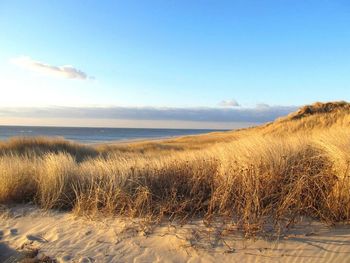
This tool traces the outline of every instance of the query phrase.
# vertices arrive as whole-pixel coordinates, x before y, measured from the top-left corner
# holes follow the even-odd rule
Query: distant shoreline
[[[149,141],[169,139],[185,136],[205,134],[213,132],[227,131],[222,129],[214,130],[216,129],[164,129],[154,128],[156,129],[148,128],[107,128],[85,127],[57,127],[35,126],[4,126],[0,125],[0,141],[4,141],[16,137],[44,137],[56,139],[61,138],[78,143],[90,145],[97,145],[114,144],[134,142]]]

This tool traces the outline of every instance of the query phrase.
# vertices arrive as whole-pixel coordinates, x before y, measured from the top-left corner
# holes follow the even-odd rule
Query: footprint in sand
[[[72,258],[72,256],[70,255],[65,255],[61,257],[61,261],[64,262],[71,262]]]
[[[18,234],[18,230],[16,229],[10,229],[10,234],[13,235],[17,235]]]
[[[31,241],[36,241],[42,243],[46,243],[49,241],[44,238],[40,236],[36,235],[27,235],[26,238]]]
[[[96,261],[92,258],[90,257],[83,257],[81,258],[80,258],[78,262],[81,263],[92,263]]]

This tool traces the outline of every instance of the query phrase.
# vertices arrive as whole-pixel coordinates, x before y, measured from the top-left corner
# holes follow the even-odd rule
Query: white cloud
[[[0,117],[14,117],[47,118],[66,118],[89,119],[107,119],[130,120],[186,121],[201,122],[238,122],[261,123],[271,121],[279,117],[284,116],[296,110],[296,106],[272,106],[260,108],[258,107],[252,108],[231,108],[227,109],[219,108],[166,108],[144,107],[43,107],[39,108],[33,107],[20,108],[10,107],[0,107]]]
[[[55,66],[47,64],[42,62],[36,61],[29,57],[19,57],[17,58],[11,59],[10,62],[22,68],[38,72],[47,75],[65,78],[70,79],[77,79],[86,80],[90,78],[86,73],[70,65],[59,66]]]
[[[224,100],[219,103],[219,106],[224,107],[239,107],[240,105],[236,100],[232,99],[230,100]]]
[[[256,108],[261,109],[266,109],[270,107],[270,105],[263,103],[258,103],[256,106]]]

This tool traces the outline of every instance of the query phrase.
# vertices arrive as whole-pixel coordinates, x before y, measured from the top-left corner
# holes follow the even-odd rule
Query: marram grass
[[[149,217],[155,219],[187,219],[200,217],[205,219],[220,218],[233,221],[247,232],[253,233],[263,230],[266,223],[291,223],[301,216],[310,217],[331,223],[350,221],[350,116],[348,104],[325,111],[313,112],[299,118],[294,115],[267,125],[241,131],[201,136],[196,136],[161,142],[135,144],[127,146],[100,146],[92,147],[76,144],[59,139],[52,140],[43,138],[18,138],[0,144],[0,203],[14,203],[33,202],[46,209],[69,209],[80,215],[98,216],[102,214],[141,217]]]

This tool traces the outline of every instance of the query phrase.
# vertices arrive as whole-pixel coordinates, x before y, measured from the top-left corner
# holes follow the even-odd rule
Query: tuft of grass
[[[98,155],[98,151],[92,147],[68,141],[62,138],[55,138],[55,139],[43,137],[14,137],[6,141],[0,142],[0,156],[10,155],[29,156],[42,156],[48,153],[58,154],[63,152],[68,154],[75,158],[78,161],[80,161],[90,157],[95,157]]]
[[[13,155],[0,156],[0,203],[17,202],[23,202],[32,201],[35,195],[37,185],[35,181],[35,177],[37,176],[37,159],[32,160],[26,157],[22,157]]]

